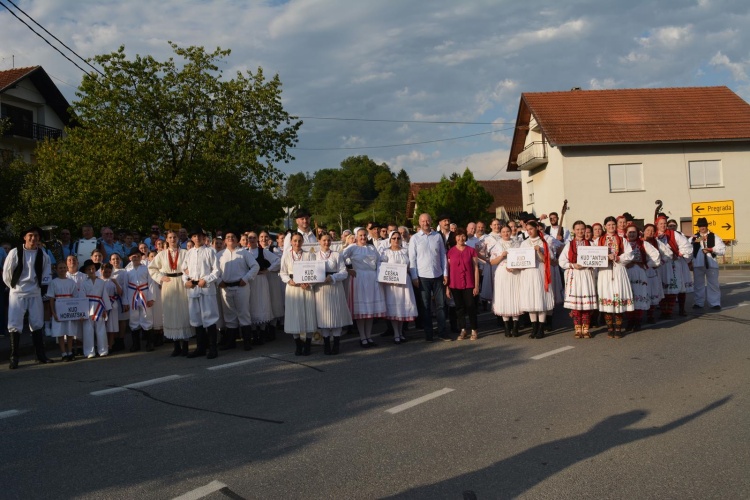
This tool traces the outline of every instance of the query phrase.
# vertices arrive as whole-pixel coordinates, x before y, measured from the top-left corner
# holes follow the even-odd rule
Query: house
[[[569,207],[564,223],[568,227],[577,219],[590,223],[627,212],[647,222],[653,221],[656,200],[663,201],[663,211],[679,222],[684,233],[693,233],[697,206],[708,201],[710,205],[727,207],[734,203],[734,213],[711,218],[711,230],[737,245],[726,252],[736,254],[750,254],[750,200],[746,195],[750,179],[750,105],[725,86],[703,87],[603,90],[579,90],[552,92],[522,93],[507,167],[507,171],[520,171],[524,210],[538,214],[559,211],[567,198]],[[736,227],[728,222],[733,216]]]
[[[515,217],[521,210],[522,199],[520,188],[520,184],[518,180],[476,180],[489,194],[493,196],[493,201],[488,210],[486,222],[495,217],[507,219],[508,214]],[[434,188],[439,182],[420,182],[418,183],[411,183],[407,199],[406,220],[412,220],[417,209],[416,204],[417,195],[420,190]]]
[[[62,138],[64,127],[71,123],[70,105],[41,66],[33,66],[0,71],[0,118],[8,120],[9,127],[0,135],[0,158],[22,157],[26,162],[33,162],[35,149],[37,142],[46,138]]]

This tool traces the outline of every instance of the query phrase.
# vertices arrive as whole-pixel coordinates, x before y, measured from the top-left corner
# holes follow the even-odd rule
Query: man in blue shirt
[[[429,214],[424,213],[419,216],[419,231],[411,238],[408,248],[411,277],[414,285],[418,290],[423,307],[422,320],[426,341],[433,342],[433,332],[431,310],[432,300],[434,296],[437,315],[438,338],[445,341],[453,340],[446,332],[445,297],[445,289],[448,279],[447,263],[445,245],[442,235],[431,228],[432,220]]]

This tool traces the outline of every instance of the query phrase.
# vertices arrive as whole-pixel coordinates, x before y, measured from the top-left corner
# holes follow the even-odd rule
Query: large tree
[[[414,216],[414,226],[418,227],[418,218],[421,213],[429,213],[434,217],[446,212],[451,217],[451,221],[463,226],[469,222],[486,218],[488,209],[493,200],[492,195],[487,192],[481,184],[476,181],[471,171],[467,168],[462,175],[455,174],[451,175],[450,179],[443,176],[438,184],[434,188],[419,190],[416,201],[416,210]]]
[[[62,140],[42,143],[37,149],[37,162],[22,193],[25,208],[14,215],[15,223],[38,222],[78,225],[85,222],[143,227],[153,222],[173,221],[188,224],[200,223],[210,227],[226,226],[248,227],[266,223],[281,216],[281,202],[278,198],[283,176],[275,164],[293,160],[290,150],[297,143],[297,133],[302,123],[285,111],[281,102],[281,82],[277,74],[267,81],[260,67],[256,72],[236,73],[232,79],[225,79],[218,66],[231,51],[219,49],[209,53],[202,47],[182,47],[169,43],[180,62],[173,57],[161,62],[150,56],[126,57],[124,46],[114,53],[94,57],[104,75],[91,72],[83,78],[73,108],[77,123]]]

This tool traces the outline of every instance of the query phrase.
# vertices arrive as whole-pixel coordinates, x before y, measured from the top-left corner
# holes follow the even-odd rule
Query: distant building
[[[735,205],[736,252],[750,253],[750,199],[746,194],[750,179],[750,105],[726,87],[708,87],[601,90],[574,90],[561,92],[522,93],[507,168],[509,172],[522,171],[523,209],[539,214],[559,211],[565,198],[570,204],[564,223],[568,226],[577,219],[590,223],[627,212],[647,222],[653,221],[655,199],[664,201],[663,211],[679,222],[684,233],[694,233],[691,203],[733,200]]]
[[[506,218],[508,214],[515,217],[521,210],[522,201],[520,180],[476,180],[489,194],[493,196],[493,201],[488,209],[486,222],[495,217]],[[416,211],[418,210],[416,203],[417,194],[423,189],[429,189],[436,186],[439,182],[420,182],[411,184],[407,201],[406,220],[412,220]]]
[[[34,162],[34,150],[38,141],[48,138],[62,138],[64,127],[69,125],[71,120],[70,105],[41,66],[34,66],[0,71],[0,117],[9,121],[9,126],[0,137],[0,157],[7,158],[20,157],[29,162]]]

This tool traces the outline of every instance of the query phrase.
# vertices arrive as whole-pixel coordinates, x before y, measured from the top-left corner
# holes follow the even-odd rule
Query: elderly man
[[[446,254],[446,245],[442,235],[431,228],[432,220],[429,214],[424,213],[419,216],[419,231],[411,238],[408,249],[412,282],[419,292],[423,308],[422,319],[422,325],[425,331],[425,339],[428,343],[433,341],[433,332],[431,312],[432,299],[434,298],[437,312],[438,337],[442,340],[449,341],[453,339],[446,333],[445,300],[445,289],[448,279],[448,272]]]
[[[715,310],[721,310],[721,295],[719,287],[719,266],[715,258],[725,254],[725,245],[722,239],[708,230],[708,220],[702,216],[696,223],[700,231],[692,237],[693,255],[694,287],[694,309],[703,308],[707,300],[709,307]]]
[[[112,254],[116,253],[122,257],[124,256],[124,252],[119,242],[115,240],[114,230],[111,227],[105,226],[101,228],[101,240],[99,245],[99,249],[103,254],[104,261],[107,262]]]

